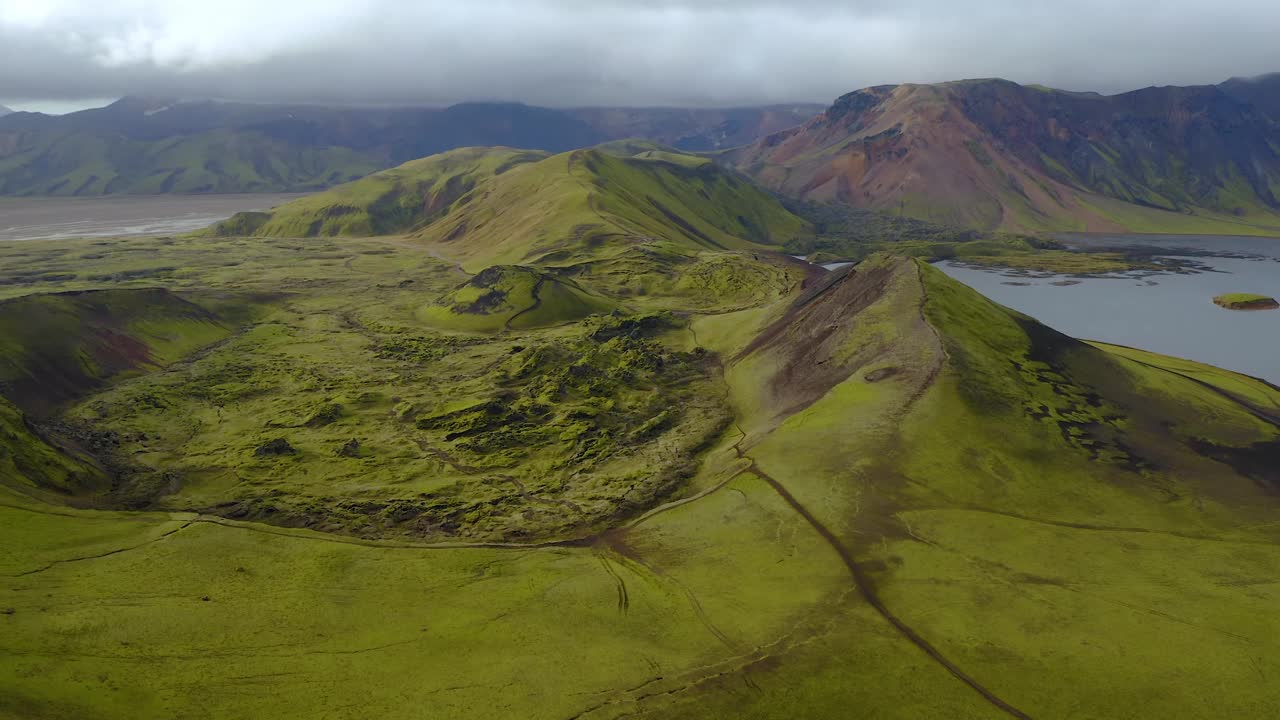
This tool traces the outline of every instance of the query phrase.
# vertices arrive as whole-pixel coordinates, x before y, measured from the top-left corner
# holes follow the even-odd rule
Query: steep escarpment
[[[1215,86],[1150,88],[1114,96],[1059,91],[996,80],[976,80],[932,85],[881,86],[850,93],[808,124],[770,137],[728,155],[728,160],[769,187],[803,199],[837,202],[951,224],[985,229],[1054,230],[1212,231],[1263,234],[1280,229],[1280,126],[1266,111]]]
[[[0,487],[16,488],[20,491],[36,488],[52,489],[65,492],[81,492],[101,488],[107,480],[107,474],[89,458],[75,456],[66,448],[57,446],[39,432],[24,413],[5,398],[0,395]]]
[[[0,302],[0,394],[26,412],[38,415],[49,414],[65,403],[103,387],[111,379],[139,371],[161,367],[201,347],[227,337],[233,330],[215,314],[164,289],[114,289],[23,296]]]
[[[54,432],[48,425],[65,405],[106,387],[110,382],[161,368],[202,347],[223,339],[233,331],[229,321],[164,289],[113,289],[22,296],[0,302],[0,448],[0,479],[15,487],[78,493],[107,490],[112,474],[75,433]]]

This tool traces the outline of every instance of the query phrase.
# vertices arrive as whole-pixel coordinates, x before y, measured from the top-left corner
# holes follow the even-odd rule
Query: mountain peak
[[[1178,233],[1192,215],[1224,232],[1237,231],[1242,222],[1272,233],[1280,230],[1280,200],[1273,189],[1280,180],[1280,153],[1274,144],[1275,118],[1280,118],[1279,76],[1261,81],[1208,86],[1150,88],[1112,96],[1027,86],[1000,79],[976,79],[930,85],[877,86],[841,96],[821,118],[730,153],[729,161],[771,189],[810,201],[842,203],[955,226],[1021,232],[1085,229],[1100,232],[1158,228]],[[1200,182],[1178,182],[1176,172],[1188,172]]]
[[[13,113],[14,111],[0,104],[0,117]]]
[[[152,113],[164,110],[180,102],[178,99],[173,98],[130,96],[125,96],[103,109],[119,112],[142,113]]]

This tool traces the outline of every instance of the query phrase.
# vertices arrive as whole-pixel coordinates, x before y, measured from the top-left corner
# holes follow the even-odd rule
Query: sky
[[[60,113],[124,95],[334,104],[439,105],[468,100],[510,100],[550,106],[647,105],[718,106],[829,101],[842,94],[869,85],[996,76],[1068,89],[1116,92],[1152,85],[1204,83],[1280,70],[1275,38],[1280,31],[1280,2],[1270,0],[969,0],[348,0],[0,0],[0,105]]]

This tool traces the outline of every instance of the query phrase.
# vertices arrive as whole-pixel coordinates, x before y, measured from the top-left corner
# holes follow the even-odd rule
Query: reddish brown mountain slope
[[[1048,230],[1235,232],[1280,235],[1280,127],[1265,112],[1214,87],[1154,88],[1113,96],[1026,87],[998,79],[929,85],[880,86],[851,93],[805,125],[773,135],[727,155],[725,159],[772,189],[807,200],[832,201],[957,225],[1023,231]]]

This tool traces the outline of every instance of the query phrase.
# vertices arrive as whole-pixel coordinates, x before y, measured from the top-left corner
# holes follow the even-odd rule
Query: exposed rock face
[[[1156,211],[1161,222],[1176,223],[1190,212],[1280,227],[1280,202],[1272,189],[1280,185],[1280,126],[1255,96],[1247,100],[1219,86],[1150,88],[1114,96],[1059,91],[996,80],[977,80],[933,85],[882,86],[860,90],[840,98],[828,111],[798,128],[779,133],[730,154],[727,160],[771,188],[802,199],[837,202],[980,229],[1037,230],[1056,229],[1137,230]],[[1254,85],[1245,88],[1265,98],[1268,85]]]
[[[286,440],[282,438],[276,438],[260,445],[255,450],[255,455],[261,457],[275,457],[296,454],[296,449]]]

